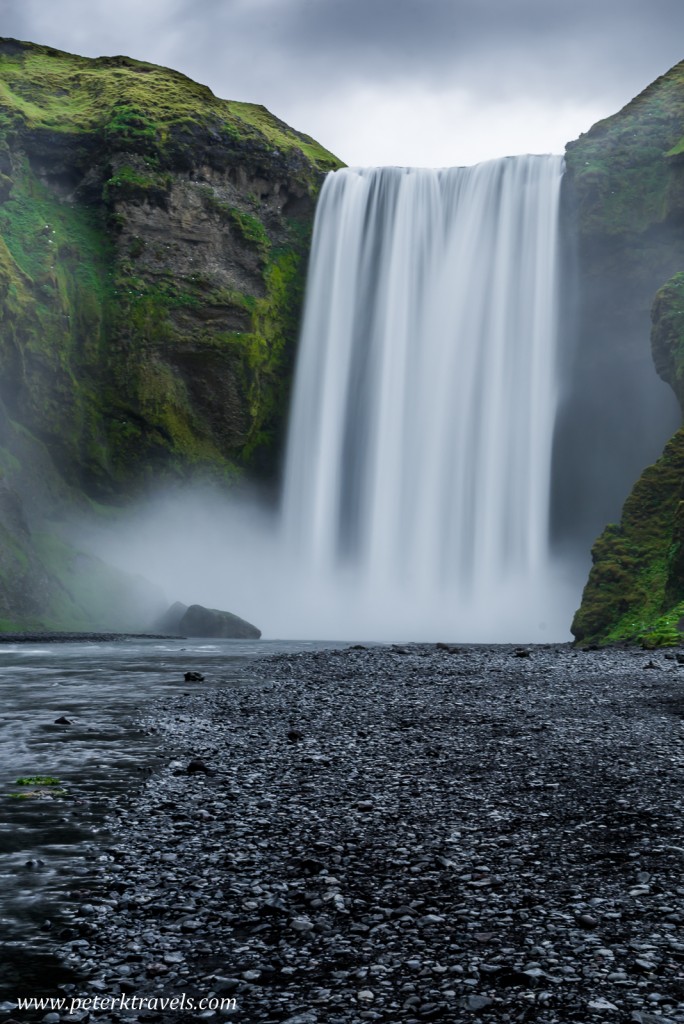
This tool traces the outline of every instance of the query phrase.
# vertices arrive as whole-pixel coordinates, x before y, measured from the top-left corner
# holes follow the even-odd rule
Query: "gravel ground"
[[[189,693],[160,703],[144,726],[158,731],[172,761],[114,814],[109,838],[97,852],[97,884],[71,894],[73,920],[54,937],[68,963],[89,979],[71,994],[233,999],[213,1019],[300,1024],[436,1020],[684,1022],[684,835],[682,777],[684,766],[684,654],[635,651],[578,652],[566,645],[524,648],[411,645],[278,656],[256,662],[254,688],[217,688],[189,681]],[[152,1021],[163,1016],[153,1004],[142,1013],[126,1007],[98,1018]],[[212,1020],[212,1012],[163,1012],[164,1021]]]

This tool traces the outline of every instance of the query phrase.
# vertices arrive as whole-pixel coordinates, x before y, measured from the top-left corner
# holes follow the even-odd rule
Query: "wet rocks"
[[[643,651],[578,653],[565,646],[534,647],[521,658],[513,647],[444,649],[411,645],[278,656],[257,661],[252,686],[203,689],[159,703],[143,724],[156,727],[173,761],[149,781],[111,823],[117,856],[103,853],[101,896],[86,900],[94,912],[83,917],[76,908],[62,950],[67,963],[110,991],[219,993],[234,996],[242,1022],[298,1021],[355,1024],[360,1021],[487,1020],[684,1022],[684,938],[684,831],[682,695],[684,671],[675,659],[642,673]]]
[[[177,631],[179,635],[191,637],[242,639],[258,639],[261,635],[261,631],[255,626],[238,616],[226,611],[211,609],[196,604],[188,607],[178,622]]]
[[[180,602],[174,602],[162,616],[153,623],[153,630],[158,633],[174,636],[187,637],[242,639],[259,639],[262,633],[256,626],[234,614],[223,610],[212,609],[196,604],[188,606]]]

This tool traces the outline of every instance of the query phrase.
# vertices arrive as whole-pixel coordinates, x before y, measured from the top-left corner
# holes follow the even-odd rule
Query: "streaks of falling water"
[[[558,208],[563,162],[558,156],[525,156],[448,170],[346,169],[328,175],[318,205],[289,434],[283,501],[283,533],[300,566],[334,590],[336,578],[350,580],[360,601],[372,595],[369,607],[401,597],[402,607],[451,606],[455,622],[490,615],[495,599],[505,591],[507,600],[532,593],[549,565],[548,521],[552,442],[556,407],[556,356],[558,269]],[[484,632],[489,640],[505,639],[494,627]]]

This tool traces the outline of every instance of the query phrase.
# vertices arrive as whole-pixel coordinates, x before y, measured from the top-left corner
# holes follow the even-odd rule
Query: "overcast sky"
[[[47,44],[89,56],[123,54],[176,68],[208,86],[220,97],[261,103],[294,127],[315,137],[349,164],[460,165],[507,154],[557,152],[596,121],[614,112],[684,56],[684,0],[0,0],[0,34]]]

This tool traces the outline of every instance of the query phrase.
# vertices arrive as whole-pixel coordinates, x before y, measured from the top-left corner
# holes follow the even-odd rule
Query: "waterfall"
[[[355,635],[374,636],[374,620],[381,613],[384,634],[399,637],[412,622],[416,639],[428,637],[427,621],[464,639],[508,640],[504,619],[517,632],[511,639],[534,638],[545,608],[550,559],[548,522],[552,443],[557,399],[556,362],[558,263],[558,203],[563,162],[558,156],[525,156],[487,162],[474,167],[439,170],[392,168],[338,170],[327,176],[318,202],[289,431],[282,508],[283,531],[289,551],[314,590],[326,595],[343,593],[346,609],[359,615]]]

